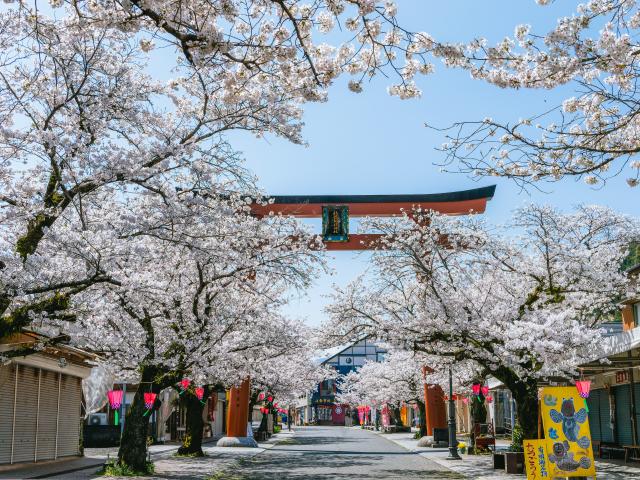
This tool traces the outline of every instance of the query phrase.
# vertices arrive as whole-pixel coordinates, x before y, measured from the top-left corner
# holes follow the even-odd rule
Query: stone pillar
[[[230,388],[229,403],[227,410],[227,434],[217,442],[217,446],[224,447],[259,447],[254,438],[248,436],[248,428],[250,388],[250,379],[248,378],[243,381],[239,387]]]

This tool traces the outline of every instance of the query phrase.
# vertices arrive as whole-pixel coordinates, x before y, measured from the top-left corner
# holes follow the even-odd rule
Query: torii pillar
[[[441,387],[435,384],[428,384],[426,381],[426,375],[430,370],[427,366],[423,367],[424,387],[424,398],[426,419],[427,435],[432,437],[434,428],[447,428],[447,424],[446,411],[444,399],[444,393]]]
[[[217,446],[222,447],[250,447],[257,448],[258,444],[252,436],[248,436],[249,429],[248,425],[249,417],[250,379],[248,378],[241,383],[239,387],[232,387],[230,390],[229,401],[227,413],[227,431],[226,436],[218,440]]]

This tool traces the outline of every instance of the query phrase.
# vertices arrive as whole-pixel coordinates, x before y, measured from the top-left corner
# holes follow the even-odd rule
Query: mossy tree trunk
[[[425,403],[421,400],[417,398],[416,402],[418,406],[419,412],[419,434],[421,438],[427,435],[426,409]]]
[[[202,445],[202,441],[204,430],[204,424],[203,415],[205,404],[210,392],[207,385],[204,392],[203,401],[199,400],[193,392],[189,389],[182,396],[182,401],[186,411],[186,417],[185,434],[182,445],[178,450],[179,455],[203,456]]]
[[[146,410],[144,399],[144,393],[149,390],[144,388],[147,385],[153,385],[153,391],[158,394],[161,389],[160,386],[151,383],[155,378],[157,371],[156,367],[150,366],[142,366],[141,369],[142,376],[140,385],[134,397],[133,402],[127,412],[125,420],[124,430],[121,438],[120,447],[118,453],[118,462],[136,472],[147,473],[147,438],[150,415],[145,415]]]

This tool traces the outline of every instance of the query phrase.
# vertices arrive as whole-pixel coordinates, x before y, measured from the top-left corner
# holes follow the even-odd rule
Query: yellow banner
[[[573,387],[546,387],[542,389],[541,408],[542,420],[544,429],[546,458],[550,478],[560,477],[595,476],[595,468],[588,417],[585,401],[578,393],[577,388]]]
[[[545,447],[545,440],[524,440],[523,444],[524,448],[524,459],[527,477],[527,480],[538,480],[549,479],[548,464]]]

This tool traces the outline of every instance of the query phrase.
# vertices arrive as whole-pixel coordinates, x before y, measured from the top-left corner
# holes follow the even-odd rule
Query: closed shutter
[[[79,436],[81,408],[81,378],[66,375],[62,375],[61,380],[61,384],[59,414],[57,457],[75,455],[79,455]]]
[[[41,370],[40,387],[40,398],[38,424],[37,461],[46,460],[55,458],[56,433],[58,392],[58,383],[60,374],[45,369]]]
[[[637,429],[638,429],[636,438],[640,440],[640,383],[635,383],[634,386],[635,402],[636,424]],[[640,322],[640,318],[636,319]]]
[[[16,366],[12,364],[11,366],[0,367],[0,464],[11,462],[12,427],[13,423],[14,395]]]
[[[38,388],[38,370],[32,367],[20,365],[18,369],[18,377],[17,402],[15,424],[13,463],[24,462],[33,462],[35,457],[36,422],[37,418]]]
[[[613,389],[615,397],[616,413],[616,421],[615,421],[617,436],[617,442],[621,445],[631,445],[633,440],[632,437],[631,411],[630,406],[630,385],[624,385],[622,386],[614,387]]]
[[[589,424],[592,440],[597,441],[602,441],[602,432],[600,416],[601,402],[602,392],[607,393],[606,390],[592,390],[587,400],[589,411],[588,418],[589,416]]]
[[[600,394],[600,418],[601,440],[607,442],[614,442],[614,433],[612,427],[610,401],[610,390],[606,389],[599,390]]]

